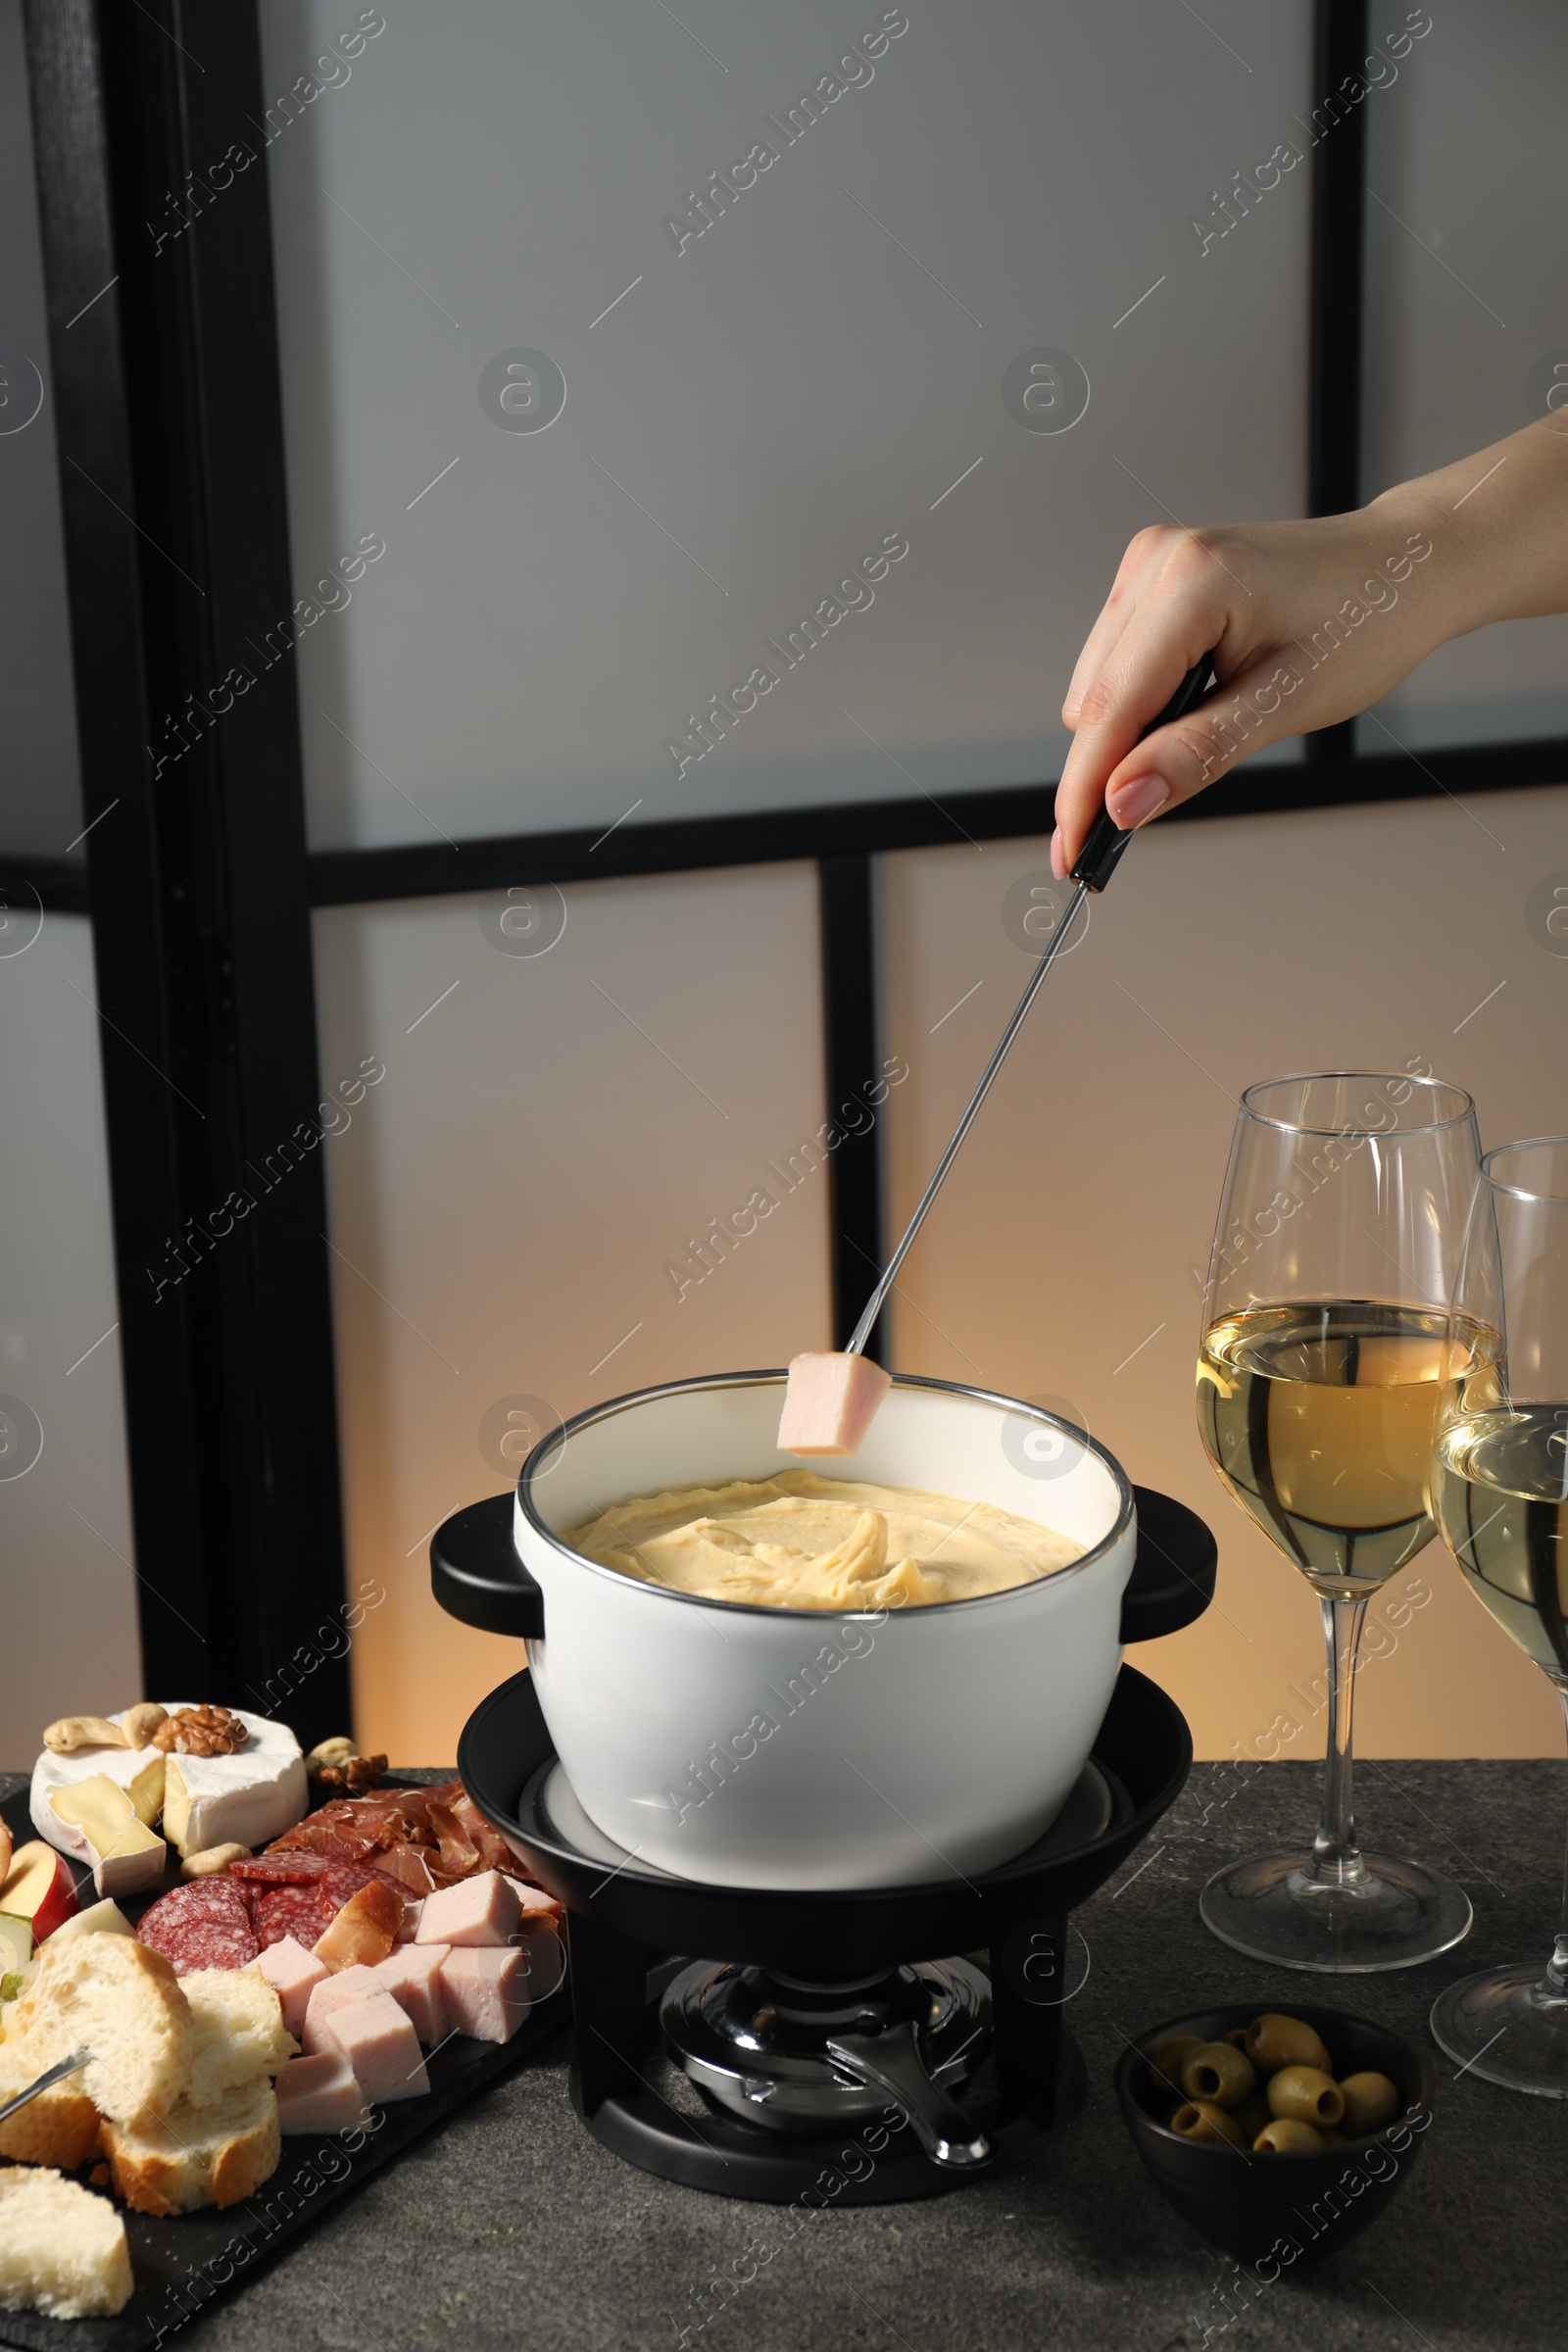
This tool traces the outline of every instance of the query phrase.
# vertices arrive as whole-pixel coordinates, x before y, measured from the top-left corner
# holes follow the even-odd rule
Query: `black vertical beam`
[[[1365,198],[1365,85],[1358,76],[1367,57],[1368,0],[1316,0],[1314,24],[1312,194],[1310,248],[1309,411],[1309,511],[1314,516],[1348,512],[1360,503]],[[1306,758],[1313,761],[1348,760],[1354,752],[1354,721],[1348,720],[1311,732],[1305,739]]]
[[[884,1261],[882,1108],[865,1099],[881,1068],[876,1001],[876,949],[872,861],[868,854],[827,857],[819,860],[820,921],[828,1117],[848,1132],[829,1159],[834,1345],[845,1347]],[[865,1351],[875,1361],[886,1362],[880,1318]]]
[[[40,63],[65,18],[75,25],[74,86],[99,106],[96,139],[82,117],[74,161],[92,180],[112,250],[97,281],[51,284],[57,362],[84,323],[63,323],[114,275],[94,309],[118,323],[119,378],[106,388],[84,380],[61,433],[64,476],[110,430],[122,469],[108,491],[128,518],[127,610],[138,612],[143,700],[154,718],[97,800],[119,791],[138,832],[140,864],[122,865],[118,811],[88,838],[100,971],[110,989],[132,968],[159,1000],[158,1087],[174,1089],[175,1214],[147,1198],[118,1136],[114,1170],[127,1394],[137,1399],[162,1368],[172,1310],[187,1335],[181,1411],[196,1456],[199,1540],[187,1573],[204,1653],[188,1694],[278,1708],[310,1740],[347,1721],[350,1689],[339,1638],[343,1561],[300,745],[289,620],[293,608],[256,0],[27,1]],[[160,1454],[145,1450],[132,1424],[139,1553],[156,1562]],[[79,203],[40,144],[44,206]],[[99,685],[78,650],[78,692],[89,710]],[[152,1642],[158,1681],[169,1675],[169,1652]]]
[[[139,1270],[182,1231],[181,1157],[201,1120],[175,1082],[158,827],[145,758],[140,544],[135,528],[123,362],[114,279],[117,268],[104,164],[101,96],[90,0],[26,0],[25,24],[73,652],[115,1240],[145,1686],[171,1695],[229,1697],[217,1679],[204,1568],[201,1454],[189,1293],[177,1287],[158,1301]]]

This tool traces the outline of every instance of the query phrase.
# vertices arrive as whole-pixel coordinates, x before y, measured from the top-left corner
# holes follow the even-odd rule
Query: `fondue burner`
[[[515,1675],[481,1703],[465,1730],[457,1761],[466,1789],[528,1869],[566,1905],[577,2046],[571,2081],[574,2107],[599,2141],[647,2171],[713,2193],[771,2202],[882,2203],[934,2195],[1033,2156],[1084,2104],[1087,2075],[1062,2012],[1083,1982],[1069,1914],[1109,1879],[1179,1794],[1193,1759],[1182,1713],[1152,1681],[1123,1664],[1089,1763],[1050,1831],[1023,1853],[979,1876],[906,1886],[797,1892],[702,1884],[652,1866],[616,1845],[582,1811],[555,1753],[528,1672]],[[1196,1620],[1212,1594],[1216,1546],[1203,1523],[1170,1499],[1137,1489],[1140,1548],[1122,1602],[1122,1642],[1161,1636]],[[433,1550],[437,1594],[450,1604],[466,1584],[491,1592],[512,1573],[511,1495],[473,1506],[444,1527]]]

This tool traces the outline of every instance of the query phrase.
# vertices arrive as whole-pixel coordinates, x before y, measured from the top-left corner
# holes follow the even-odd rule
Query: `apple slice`
[[[33,1942],[41,1943],[79,1909],[74,1877],[64,1855],[38,1838],[16,1849],[8,1874],[0,1886],[0,1913],[27,1924]]]
[[[12,1832],[7,1824],[0,1819],[0,1883],[2,1885],[11,1867],[13,1848]]]
[[[22,1918],[0,1915],[0,1977],[24,1971],[32,1957],[32,1939],[30,1922]]]

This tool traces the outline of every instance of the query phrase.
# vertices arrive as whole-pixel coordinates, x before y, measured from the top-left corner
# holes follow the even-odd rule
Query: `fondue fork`
[[[49,2087],[91,2062],[92,2054],[90,2050],[81,2049],[74,2052],[53,2065],[34,2081],[11,2098],[0,2103],[0,2124],[5,2121]]]
[[[880,1368],[862,1361],[865,1347],[897,1275],[1086,897],[1102,893],[1134,834],[1119,829],[1102,806],[1072,870],[1073,892],[1043,950],[1016,1007],[892,1255],[874,1287],[843,1355],[805,1355],[792,1361],[778,1442],[782,1449],[802,1453],[846,1453],[856,1450],[890,1383]],[[1211,653],[1187,672],[1170,701],[1138,739],[1189,713],[1215,680]],[[808,1374],[798,1381],[797,1366]]]

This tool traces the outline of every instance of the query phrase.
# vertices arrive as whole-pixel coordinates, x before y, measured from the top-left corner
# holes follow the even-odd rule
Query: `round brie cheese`
[[[292,1732],[279,1722],[235,1709],[248,1735],[245,1746],[232,1754],[208,1757],[165,1753],[157,1748],[87,1747],[70,1754],[40,1753],[33,1770],[29,1808],[37,1834],[67,1854],[81,1855],[80,1835],[60,1819],[49,1802],[50,1791],[101,1774],[126,1789],[139,1816],[152,1828],[162,1809],[164,1837],[183,1855],[230,1840],[254,1848],[278,1836],[303,1816],[309,1797],[303,1754]],[[171,1714],[193,1701],[163,1702]]]

